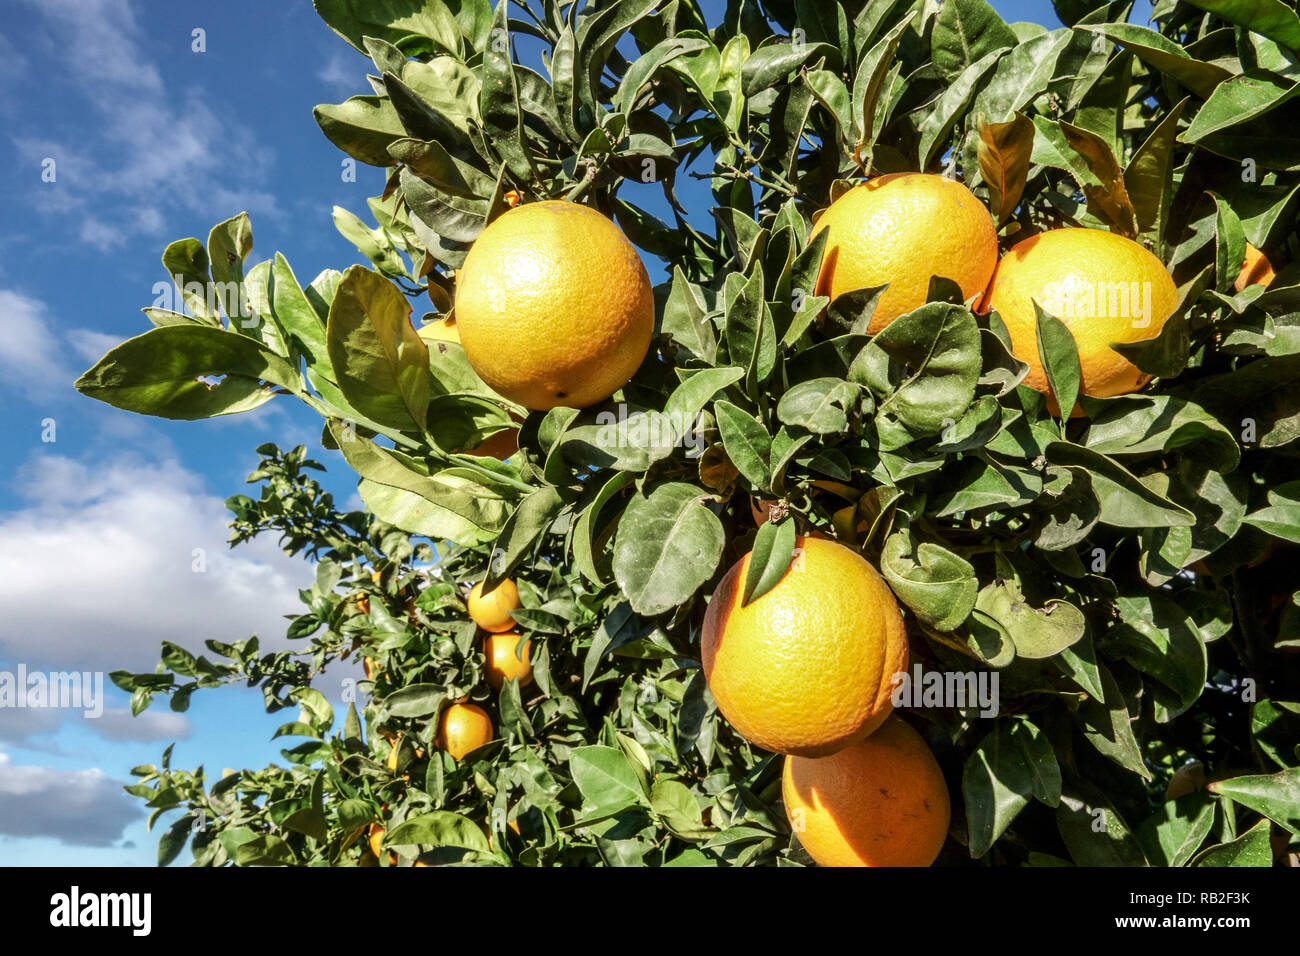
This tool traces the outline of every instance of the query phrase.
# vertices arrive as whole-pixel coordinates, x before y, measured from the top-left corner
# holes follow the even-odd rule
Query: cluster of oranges
[[[813,859],[825,865],[930,865],[941,850],[950,820],[950,800],[942,772],[921,735],[891,711],[892,676],[906,669],[909,645],[898,605],[880,574],[857,551],[822,536],[800,537],[793,562],[778,584],[746,606],[740,596],[751,556],[731,567],[709,602],[702,635],[702,665],[720,711],[743,737],[763,748],[786,755],[782,790],[790,824]],[[952,280],[977,311],[1001,316],[1013,355],[1029,367],[1024,383],[1046,394],[1050,410],[1059,413],[1039,352],[1037,307],[1063,321],[1077,343],[1083,395],[1108,397],[1136,391],[1150,378],[1111,346],[1157,336],[1180,302],[1177,287],[1161,261],[1137,241],[1096,229],[1060,228],[1032,235],[998,256],[997,227],[984,204],[961,183],[932,174],[902,173],[876,177],[844,192],[814,222],[813,237],[826,232],[825,250],[814,293],[833,299],[848,292],[883,287],[866,332],[875,334],[926,303],[935,276]],[[457,277],[454,317],[443,318],[421,333],[431,341],[457,341],[481,379],[503,397],[530,410],[588,406],[608,398],[634,374],[647,355],[655,321],[651,284],[635,248],[611,220],[575,202],[549,201],[514,206],[482,231]],[[510,629],[518,595],[506,581],[487,596],[477,586],[469,597],[470,614],[489,635],[484,646],[493,683],[530,677],[527,642]],[[1236,288],[1272,280],[1271,264],[1250,246]],[[504,433],[510,453],[517,449],[514,431]]]
[[[517,586],[507,578],[485,595],[482,590],[482,582],[475,584],[466,597],[467,610],[474,623],[486,633],[483,642],[485,680],[493,690],[499,690],[512,680],[524,687],[532,682],[531,643],[517,628],[511,612],[521,607]],[[469,702],[467,695],[442,708],[434,744],[458,761],[491,741],[494,735],[492,720],[486,709]],[[371,825],[368,832],[369,855],[363,859],[363,865],[376,865],[387,829],[377,823]],[[390,748],[386,761],[387,769],[394,774],[398,771],[401,748],[401,734],[385,732],[384,736]],[[379,666],[368,656],[362,661],[366,679],[373,679]],[[417,747],[414,751],[417,759],[424,758],[424,751]],[[357,602],[366,613],[369,609],[369,602]],[[518,832],[518,825],[511,820],[510,827]],[[378,581],[378,571],[371,576]],[[416,866],[426,865],[417,861]]]
[[[752,555],[740,559],[721,580],[708,603],[701,638],[702,667],[719,711],[744,738],[765,749],[786,755],[782,793],[790,826],[813,859],[823,865],[927,866],[938,856],[950,823],[950,802],[942,772],[921,735],[892,712],[893,677],[908,667],[908,644],[900,610],[886,582],[859,553],[830,539],[798,537],[793,561],[778,584],[745,606],[742,592]]]

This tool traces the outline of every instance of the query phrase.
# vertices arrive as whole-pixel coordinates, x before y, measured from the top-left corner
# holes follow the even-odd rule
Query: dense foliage
[[[374,61],[369,93],[315,111],[324,134],[353,160],[390,170],[371,225],[340,209],[334,221],[371,263],[301,284],[282,255],[242,269],[253,243],[245,215],[167,247],[162,262],[181,281],[185,310],[145,309],[155,328],[115,348],[77,383],[85,394],[133,411],[186,420],[239,412],[291,394],[327,419],[322,441],[357,471],[368,515],[340,513],[305,473],[303,452],[262,448],[261,499],[231,498],[236,541],[270,529],[317,563],[317,579],[288,635],[309,647],[262,655],[254,641],[207,645],[219,663],[168,645],[157,675],[114,675],[141,709],[158,693],[182,709],[193,689],[239,680],[264,687],[269,707],[300,706],[287,765],[207,781],[201,774],[141,767],[135,792],[159,811],[185,809],[161,843],[167,861],[192,839],[199,863],[359,863],[367,825],[381,820],[398,861],[728,865],[805,862],[779,808],[779,759],[752,749],[717,716],[698,667],[698,627],[714,581],[756,545],[759,565],[786,566],[796,530],[834,535],[879,567],[905,608],[914,659],[928,670],[998,674],[997,718],[962,707],[916,707],[909,716],[933,745],[954,796],[954,826],[941,863],[1262,864],[1293,859],[1300,825],[1300,598],[1294,569],[1300,537],[1300,273],[1285,267],[1270,287],[1233,288],[1249,243],[1283,264],[1300,252],[1294,210],[1300,187],[1300,17],[1282,3],[1159,0],[1151,27],[1127,23],[1131,4],[1057,0],[1062,29],[1004,23],[983,0],[733,1],[716,23],[692,0],[560,3],[316,0],[329,27]],[[1171,268],[1182,304],[1158,336],[1124,350],[1156,383],[1138,394],[1081,401],[1086,417],[1053,418],[1044,395],[1027,388],[999,317],[977,315],[938,279],[929,303],[868,338],[873,290],[829,300],[813,294],[824,243],[809,238],[813,218],[855,180],[900,169],[956,175],[990,206],[1005,245],[1061,224],[1106,229],[1140,240]],[[422,336],[407,316],[448,313],[468,244],[511,203],[564,196],[607,212],[672,278],[658,287],[656,340],[636,377],[604,406],[526,414],[483,386],[457,345]],[[525,608],[516,615],[537,648],[535,685],[488,692],[461,590],[484,576],[519,580]],[[467,693],[490,704],[499,739],[458,763],[432,746],[439,708]],[[1072,408],[1081,373],[1066,327],[1043,319],[1039,347],[1061,407]],[[357,655],[378,663],[341,722],[317,685],[328,668]],[[505,462],[461,452],[511,424],[521,416],[520,452]],[[681,206],[677,182],[707,178],[712,216]],[[663,196],[666,221],[646,211],[649,192]],[[383,761],[399,740],[395,773]]]

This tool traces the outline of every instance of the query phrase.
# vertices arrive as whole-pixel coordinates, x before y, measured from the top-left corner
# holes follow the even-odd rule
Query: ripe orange
[[[491,634],[484,640],[484,652],[486,659],[486,678],[491,687],[498,690],[508,681],[517,680],[521,688],[531,683],[533,679],[533,670],[531,662],[531,641],[524,639],[522,650],[522,658],[517,655],[516,649],[522,636],[518,631],[512,630],[496,634]]]
[[[703,624],[701,650],[704,673],[720,711],[743,737],[763,748],[781,753],[817,756],[833,753],[872,732],[890,713],[893,674],[906,670],[908,655],[906,633],[896,601],[883,579],[861,555],[835,541],[801,536],[792,566],[772,589],[744,608],[741,603],[750,554],[731,567],[710,599]]]
[[[475,584],[466,600],[469,615],[480,628],[493,633],[503,632],[516,627],[510,612],[521,607],[516,586],[512,580],[504,579],[496,588],[484,595],[482,591],[482,582]]]
[[[385,828],[377,824],[371,824],[369,832],[368,844],[372,853],[377,858],[382,854],[382,843],[386,832]]]
[[[987,208],[962,184],[934,174],[894,173],[873,178],[843,193],[817,220],[812,235],[828,229],[829,236],[815,293],[833,298],[850,291],[889,284],[881,296],[866,332],[874,335],[899,316],[924,305],[932,276],[943,276],[956,281],[965,300],[984,292],[998,260],[996,227]]]
[[[624,384],[637,369],[649,349],[655,318],[650,280],[634,246],[612,221],[593,209],[563,200],[518,205],[493,221],[475,241],[458,276],[455,311],[466,356],[484,382],[501,395],[530,409],[545,410],[558,406],[583,407],[602,401]]]
[[[483,709],[473,704],[451,704],[443,711],[436,743],[458,760],[493,739],[493,729],[490,717]]]
[[[788,820],[804,848],[821,866],[930,866],[942,848],[950,821],[950,799],[940,767],[922,737],[898,716],[890,718],[873,734],[830,756],[815,758],[792,756],[785,759],[782,791]]]
[[[1133,240],[1105,231],[1080,228],[1062,228],[1041,233],[1019,242],[1003,256],[981,306],[982,310],[996,309],[1009,330],[1014,355],[1031,367],[1024,383],[1050,396],[1047,378],[1037,350],[1035,302],[1066,324],[1076,340],[1082,374],[1082,393],[1096,397],[1107,397],[1133,392],[1150,379],[1109,345],[1113,343],[1128,343],[1156,336],[1178,304],[1178,291],[1168,271],[1157,257]]]
[[[1264,253],[1247,241],[1245,256],[1242,267],[1234,282],[1234,291],[1241,292],[1249,286],[1254,285],[1269,286],[1275,277],[1275,272],[1271,262]]]

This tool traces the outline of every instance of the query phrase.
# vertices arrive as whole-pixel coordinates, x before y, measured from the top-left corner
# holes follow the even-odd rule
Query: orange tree
[[[1159,0],[1150,27],[1128,23],[1130,3],[1057,0],[1064,28],[1005,23],[983,0],[796,2],[738,0],[711,17],[693,0],[560,3],[316,0],[326,24],[374,63],[369,92],[315,111],[324,134],[353,160],[388,170],[369,225],[339,209],[334,222],[371,263],[301,282],[279,254],[244,271],[253,237],[242,214],[164,251],[185,308],[145,310],[155,328],[114,348],[77,382],[85,394],[135,412],[196,420],[295,396],[327,419],[321,442],[355,469],[368,514],[341,514],[308,477],[303,452],[263,447],[261,499],[234,497],[236,539],[274,529],[319,572],[284,652],[209,641],[215,661],[168,644],[156,674],[114,674],[138,710],[160,693],[181,709],[194,689],[238,680],[263,687],[270,709],[298,705],[287,764],[206,781],[202,773],[143,766],[133,791],[157,811],[185,810],[161,842],[168,861],[190,840],[199,863],[783,864],[870,861],[852,841],[879,838],[858,794],[800,789],[820,776],[889,774],[953,811],[902,837],[905,862],[1262,865],[1293,860],[1300,813],[1297,550],[1300,539],[1300,350],[1295,205],[1300,186],[1294,70],[1300,21],[1284,4]],[[839,562],[887,629],[897,612],[902,638],[866,635],[920,679],[879,732],[888,667],[839,657],[855,626],[822,659],[780,654],[729,682],[726,702],[708,692],[726,644],[817,631],[817,588],[781,589],[814,537],[866,558]],[[740,736],[770,683],[836,722],[838,737],[790,758],[782,808],[782,759]],[[471,585],[518,587],[516,652],[527,644],[534,680],[486,681],[484,644],[464,605]],[[494,739],[457,757],[440,745],[440,716],[461,699],[486,711]],[[339,724],[320,675],[355,655],[372,674]],[[612,224],[670,275],[647,296]],[[600,222],[566,233],[544,202],[579,204]],[[715,623],[704,612],[729,567],[749,555]],[[779,600],[795,608],[784,625],[739,626]],[[685,208],[678,183],[706,181],[710,208]],[[822,579],[829,606],[843,604],[839,571]],[[955,695],[991,687],[990,707]],[[870,694],[839,668],[861,666]]]

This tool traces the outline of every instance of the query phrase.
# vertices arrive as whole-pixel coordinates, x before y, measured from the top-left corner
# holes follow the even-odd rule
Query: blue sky
[[[280,554],[271,540],[227,551],[223,498],[243,490],[260,442],[307,443],[332,469],[325,482],[340,501],[355,501],[354,480],[340,460],[317,447],[321,424],[313,413],[278,399],[249,414],[200,423],[173,423],[131,415],[76,395],[70,383],[109,347],[149,327],[139,308],[152,303],[162,247],[176,237],[205,237],[213,223],[246,209],[253,219],[255,261],[283,251],[301,280],[360,260],[330,223],[334,204],[365,215],[365,200],[382,189],[382,172],[361,165],[355,184],[343,181],[338,154],[312,120],[311,106],[363,92],[368,62],[325,27],[306,0],[146,3],[142,0],[6,0],[0,46],[0,160],[7,173],[0,181],[0,407],[4,438],[0,445],[0,602],[0,671],[152,669],[162,639],[198,649],[203,639],[283,638],[283,614],[294,611],[313,570]],[[153,762],[175,740],[175,766],[260,767],[278,756],[269,733],[286,718],[263,713],[260,693],[229,690],[197,695],[187,715],[172,714],[163,703],[134,721],[124,710],[126,698],[109,686],[106,716],[91,721],[63,711],[0,709],[0,864],[150,865],[156,858],[156,834],[146,834],[142,805],[119,790],[131,765]],[[1046,0],[993,0],[1005,18],[1059,25]],[[682,184],[682,200],[706,202],[708,193]],[[206,555],[206,572],[192,571],[195,548]],[[204,52],[193,50],[195,29],[204,31]],[[54,182],[42,181],[53,160]]]

